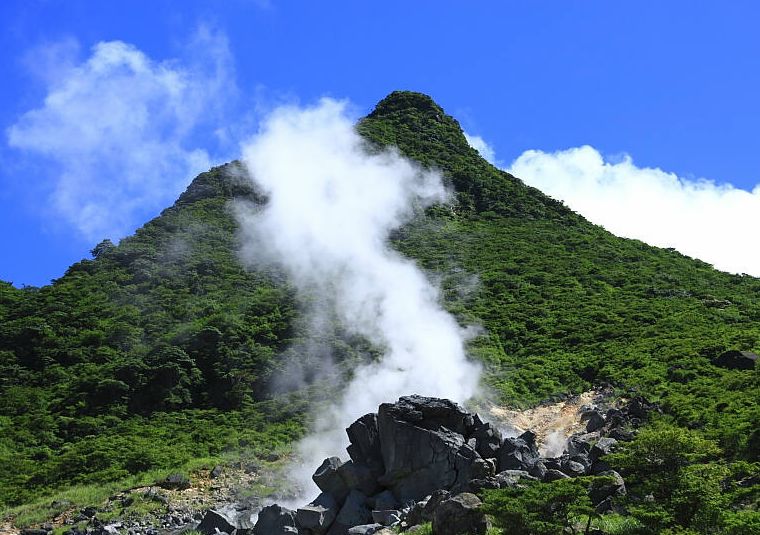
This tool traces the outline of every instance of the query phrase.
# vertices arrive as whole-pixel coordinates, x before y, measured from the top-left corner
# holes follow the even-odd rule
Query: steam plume
[[[379,404],[411,393],[447,397],[462,402],[474,395],[479,381],[480,368],[466,359],[464,344],[468,333],[438,304],[439,294],[415,264],[388,247],[388,233],[410,219],[420,208],[448,198],[439,174],[421,168],[392,151],[368,151],[365,142],[356,132],[345,111],[346,104],[325,98],[313,108],[284,107],[275,111],[265,122],[261,132],[244,147],[243,156],[253,181],[268,194],[268,204],[258,213],[239,211],[238,215],[246,241],[243,257],[260,262],[262,258],[283,268],[302,295],[318,296],[312,314],[333,313],[348,332],[366,338],[383,351],[382,358],[355,370],[354,378],[326,416],[318,421],[316,431],[302,446],[306,468],[312,470],[325,455],[339,455],[346,444],[344,428],[357,417],[376,410]]]

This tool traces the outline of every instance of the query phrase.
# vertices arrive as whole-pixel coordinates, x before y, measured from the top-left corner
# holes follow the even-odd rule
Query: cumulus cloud
[[[100,42],[93,47],[88,58],[80,62],[70,60],[77,45],[69,41],[31,55],[42,59],[36,71],[45,70],[46,96],[38,108],[27,111],[6,131],[9,145],[33,155],[47,158],[54,168],[48,187],[51,207],[67,222],[77,228],[85,238],[121,237],[134,225],[172,201],[193,175],[208,168],[212,158],[206,150],[192,146],[191,137],[199,126],[214,119],[229,88],[233,87],[230,55],[225,38],[202,27],[188,47],[190,60],[155,61],[134,46],[120,41]],[[44,69],[44,63],[60,57],[68,58],[59,69]]]
[[[494,149],[480,136],[476,135],[472,135],[464,131],[464,135],[469,145],[478,151],[482,157],[492,164],[496,164],[495,153]]]
[[[307,476],[327,455],[339,455],[346,444],[345,427],[360,415],[377,410],[378,404],[414,393],[464,401],[474,395],[479,381],[480,368],[465,357],[465,342],[469,332],[439,305],[439,291],[415,264],[394,251],[388,243],[389,233],[410,219],[421,207],[448,199],[440,174],[422,169],[394,151],[370,152],[345,112],[346,104],[327,99],[312,108],[280,107],[264,122],[261,132],[244,147],[243,157],[252,179],[268,196],[268,203],[260,211],[240,210],[238,215],[245,241],[244,257],[251,263],[274,263],[286,272],[306,304],[306,314],[338,319],[348,333],[366,338],[383,351],[380,359],[356,369],[349,384],[337,397],[332,409],[321,413],[315,432],[301,447]],[[325,321],[312,321],[311,325],[323,325]]]
[[[593,146],[582,146],[552,153],[535,150],[526,151],[513,162],[508,171],[551,196],[562,201],[591,221],[618,235],[641,240],[655,246],[672,247],[685,254],[705,261],[724,271],[760,276],[760,250],[753,246],[760,223],[760,185],[750,192],[704,179],[690,180],[656,168],[637,167],[628,155],[616,162],[607,161]]]

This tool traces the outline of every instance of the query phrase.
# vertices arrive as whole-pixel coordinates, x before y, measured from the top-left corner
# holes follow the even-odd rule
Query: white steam
[[[392,151],[368,151],[364,141],[354,130],[353,122],[345,115],[345,104],[324,98],[315,108],[284,107],[275,111],[265,122],[261,132],[244,147],[243,156],[253,181],[269,196],[268,204],[258,213],[240,210],[238,214],[246,241],[244,253],[250,260],[271,262],[283,268],[301,294],[312,300],[309,313],[336,317],[348,332],[366,338],[383,351],[380,360],[357,368],[350,383],[336,398],[332,409],[318,420],[316,432],[301,445],[306,469],[309,475],[326,455],[340,455],[347,444],[344,428],[361,415],[377,410],[378,405],[412,393],[444,397],[462,402],[475,395],[481,369],[465,357],[466,332],[439,304],[439,294],[416,265],[390,248],[388,234],[410,219],[417,209],[448,198],[439,174],[424,170]]]

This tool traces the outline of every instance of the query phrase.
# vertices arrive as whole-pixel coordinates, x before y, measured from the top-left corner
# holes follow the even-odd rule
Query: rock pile
[[[349,460],[344,462],[335,456],[325,459],[312,476],[321,492],[314,500],[294,511],[275,504],[262,509],[254,526],[242,519],[221,518],[218,512],[210,511],[197,530],[210,535],[221,532],[260,535],[304,534],[313,535],[373,535],[388,526],[398,526],[403,529],[426,522],[433,522],[433,533],[445,535],[459,533],[484,534],[488,526],[475,492],[481,489],[513,487],[527,480],[553,481],[558,479],[591,474],[609,476],[591,490],[591,497],[600,512],[611,509],[613,497],[625,494],[624,480],[605,463],[604,456],[614,449],[618,441],[632,438],[630,428],[656,408],[640,398],[633,399],[626,407],[603,412],[595,407],[587,407],[583,415],[587,432],[570,437],[565,452],[558,458],[540,457],[534,433],[528,431],[516,437],[503,438],[499,430],[449,400],[416,396],[410,396],[380,406],[378,412],[362,416],[347,429]]]

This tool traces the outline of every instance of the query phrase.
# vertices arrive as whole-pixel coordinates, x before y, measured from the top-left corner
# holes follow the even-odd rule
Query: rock
[[[398,503],[392,492],[388,490],[386,490],[368,499],[368,504],[375,510],[392,510],[397,508]]]
[[[502,435],[500,431],[489,423],[483,423],[477,414],[473,417],[474,423],[474,429],[472,435],[476,442],[476,450],[483,459],[489,459],[496,458],[499,449],[503,441]]]
[[[221,465],[217,465],[211,470],[209,475],[211,479],[215,479],[222,475],[223,469]]]
[[[189,488],[191,484],[189,477],[184,474],[178,473],[174,473],[169,475],[163,480],[156,483],[159,487],[170,490],[180,490]]]
[[[490,478],[479,479],[475,479],[470,481],[466,492],[477,493],[485,489],[489,490],[501,488],[498,480],[494,477],[488,477]]]
[[[521,479],[530,480],[536,480],[527,471],[521,470],[507,470],[500,472],[495,476],[500,488],[511,488],[517,486]]]
[[[368,466],[355,463],[352,459],[339,466],[337,471],[340,476],[349,490],[356,489],[366,495],[373,495],[379,490],[379,486],[377,482],[377,474],[372,471]]]
[[[259,513],[258,519],[253,530],[253,535],[281,535],[289,533],[297,533],[295,518],[295,512],[274,504],[263,508]]]
[[[80,514],[85,517],[88,518],[93,518],[97,513],[97,509],[94,507],[89,506],[91,507],[86,507],[80,510]]]
[[[380,438],[377,419],[377,414],[371,413],[361,417],[352,424],[346,430],[350,443],[347,450],[351,460],[358,464],[363,465],[368,467],[377,478],[385,472],[380,444]]]
[[[447,400],[412,396],[401,398],[397,404],[381,404],[378,417],[382,457],[386,471],[379,480],[379,484],[391,488],[399,501],[417,501],[437,489],[449,489],[466,486],[470,479],[470,467],[478,455],[466,442],[460,431],[466,432],[473,419],[455,404]]]
[[[582,416],[581,420],[587,422],[586,427],[586,431],[589,433],[596,431],[602,428],[605,424],[605,420],[603,415],[598,410],[594,410],[586,413]]]
[[[747,351],[730,350],[723,353],[712,362],[717,366],[729,369],[746,370],[750,370],[754,369],[758,358],[757,354]]]
[[[608,434],[609,438],[613,438],[618,441],[623,441],[625,442],[633,440],[635,438],[635,434],[631,431],[622,429],[612,429]]]
[[[196,530],[205,535],[214,535],[217,530],[221,532],[232,533],[237,527],[236,519],[228,511],[224,511],[211,509],[204,516]]]
[[[607,471],[598,475],[604,479],[595,480],[592,484],[589,493],[592,503],[596,506],[609,497],[613,498],[626,495],[626,490],[624,481],[620,474],[615,471]]]
[[[382,416],[414,424],[425,429],[435,431],[442,427],[466,437],[474,424],[473,417],[458,405],[450,400],[413,395],[402,397],[394,404],[381,404],[378,415],[378,424],[382,440]]]
[[[543,480],[546,474],[547,468],[543,461],[539,460],[530,468],[529,473],[533,477],[539,480]]]
[[[47,535],[48,531],[43,529],[29,528],[28,528],[20,530],[20,535]]]
[[[544,481],[550,482],[562,479],[567,479],[571,477],[559,470],[555,469],[548,469],[544,477]]]
[[[646,421],[648,418],[651,412],[661,413],[660,407],[655,403],[651,403],[641,396],[636,396],[629,401],[624,411],[629,419],[636,419]]]
[[[563,472],[570,476],[575,477],[584,475],[586,471],[586,467],[581,463],[573,460],[569,460],[563,464]]]
[[[529,431],[515,438],[506,438],[498,452],[497,463],[497,468],[499,472],[506,470],[528,470],[533,467],[540,457],[535,442],[535,435]]]
[[[396,510],[373,510],[371,513],[373,522],[385,526],[392,526],[400,522],[400,511]]]
[[[493,477],[496,472],[495,459],[489,459],[475,458],[471,464],[469,478],[482,479]]]
[[[484,535],[489,527],[487,519],[481,509],[481,500],[473,494],[467,493],[462,493],[439,504],[433,513],[432,530],[436,535]]]
[[[336,518],[338,511],[338,505],[332,495],[323,492],[314,500],[309,504],[296,510],[296,522],[298,527],[308,529],[317,534],[324,533],[330,526]]]
[[[616,439],[608,437],[604,437],[597,441],[594,445],[589,453],[589,459],[593,462],[597,461],[599,458],[612,452],[616,446],[618,442]]]
[[[338,470],[343,464],[338,457],[331,457],[324,460],[321,466],[313,474],[312,479],[321,491],[331,494],[339,504],[343,502],[349,491],[344,480],[340,475]]]
[[[573,435],[568,439],[565,451],[571,456],[587,454],[589,453],[592,447],[592,439],[585,435]]]
[[[367,524],[371,522],[372,515],[366,504],[367,499],[365,495],[356,490],[351,490],[346,499],[328,533],[331,535],[345,535],[350,527]]]
[[[372,535],[379,531],[383,529],[384,526],[378,523],[368,524],[355,526],[348,529],[348,535]]]

